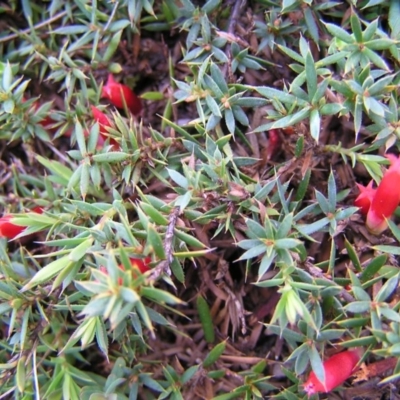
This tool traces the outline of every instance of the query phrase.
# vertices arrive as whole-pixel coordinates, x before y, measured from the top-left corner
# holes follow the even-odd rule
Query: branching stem
[[[165,235],[164,244],[164,250],[166,257],[166,259],[160,262],[152,271],[150,275],[150,279],[157,279],[163,272],[170,276],[171,274],[170,266],[173,260],[173,247],[174,231],[180,211],[180,207],[175,207],[172,211],[169,217],[169,221]]]
[[[67,15],[68,13],[67,11],[63,11],[46,20],[34,26],[32,26],[24,30],[8,35],[4,37],[0,38],[0,43],[4,43],[15,39],[23,35],[29,34],[33,29],[35,31],[42,28],[50,24]]]

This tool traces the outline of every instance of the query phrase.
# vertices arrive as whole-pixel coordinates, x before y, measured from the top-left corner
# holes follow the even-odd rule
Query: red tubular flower
[[[93,117],[98,123],[99,125],[99,130],[100,136],[98,142],[98,147],[102,147],[107,138],[109,137],[107,128],[111,126],[111,123],[107,115],[102,112],[96,107],[92,105],[91,104],[91,109]],[[113,145],[118,145],[118,143],[115,139],[111,138],[110,139],[110,144]]]
[[[387,228],[387,219],[391,217],[400,202],[400,159],[393,155],[389,155],[386,157],[390,160],[391,165],[384,175],[373,197],[370,208],[367,215],[366,226],[373,234],[379,234]]]
[[[103,129],[111,126],[111,123],[107,116],[95,106],[91,105],[91,110],[94,118],[99,124],[101,133],[107,133],[107,131]]]
[[[323,362],[323,366],[325,374],[325,382],[323,383],[318,379],[313,371],[310,374],[308,379],[304,384],[304,389],[308,396],[310,396],[316,393],[326,393],[341,385],[343,383],[351,376],[355,369],[355,368],[361,357],[362,353],[362,349],[355,349],[342,352],[334,355],[330,358]]]
[[[364,215],[368,215],[367,214],[370,208],[371,203],[376,192],[376,190],[373,186],[373,182],[371,179],[371,181],[366,187],[360,184],[356,183],[360,191],[360,193],[354,202],[354,205],[360,208],[360,212]]]
[[[0,218],[0,237],[4,237],[8,239],[13,239],[23,231],[27,228],[25,227],[16,225],[11,222],[12,216],[10,215],[4,215],[4,216]]]
[[[103,87],[101,97],[106,98],[116,107],[122,109],[124,108],[124,101],[127,107],[132,113],[132,114],[137,115],[141,112],[142,106],[140,98],[137,97],[130,88],[125,85],[116,82],[112,74],[109,73],[107,83]]]
[[[17,225],[16,225],[10,221],[13,219],[12,215],[6,214],[0,218],[0,238],[3,237],[12,240],[26,229],[26,227]],[[42,214],[44,210],[40,207],[35,207],[30,211],[35,213]]]

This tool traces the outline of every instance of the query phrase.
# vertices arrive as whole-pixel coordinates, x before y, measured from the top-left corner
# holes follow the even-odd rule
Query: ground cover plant
[[[216,399],[397,399],[400,374],[399,207],[400,202],[399,119],[400,3],[396,0],[300,0],[268,1],[192,0],[48,1],[0,1],[0,357],[0,399]]]

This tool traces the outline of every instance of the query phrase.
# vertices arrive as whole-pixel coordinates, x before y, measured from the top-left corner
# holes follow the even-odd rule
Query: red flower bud
[[[137,269],[143,274],[144,273],[150,270],[150,268],[148,264],[151,262],[151,257],[145,257],[144,259],[136,258],[130,258],[130,260],[132,268]]]
[[[99,130],[100,136],[98,140],[97,147],[102,147],[109,136],[108,134],[108,130],[107,128],[111,126],[111,123],[107,115],[102,112],[96,107],[92,105],[91,104],[91,109],[93,117],[98,123],[99,125]],[[118,143],[115,139],[111,138],[110,139],[110,144],[113,145],[118,145]]]
[[[400,159],[393,155],[389,155],[386,157],[390,160],[391,165],[384,175],[380,183],[377,188],[372,200],[370,208],[367,215],[366,226],[373,234],[379,234],[387,228],[387,223],[386,219],[390,218],[399,204],[400,202]]]
[[[21,233],[26,229],[26,227],[17,225],[11,222],[13,216],[8,214],[4,214],[0,219],[0,238],[4,237],[11,240]],[[35,207],[30,211],[35,213],[42,214],[44,210],[40,207]]]
[[[94,118],[99,124],[101,133],[102,132],[107,133],[107,132],[104,128],[110,127],[111,125],[111,123],[107,116],[95,106],[91,105],[91,110]]]
[[[354,205],[360,208],[360,212],[364,215],[367,215],[368,211],[369,211],[372,200],[375,194],[376,190],[373,186],[373,181],[372,181],[365,187],[362,185],[357,183],[357,185],[360,191],[360,193],[354,202]]]
[[[279,152],[279,149],[282,143],[282,142],[281,138],[277,129],[272,129],[268,131],[269,139],[267,151],[267,159],[269,160],[273,158],[275,154]]]
[[[136,258],[130,258],[131,265],[133,270],[133,278],[137,278],[137,274],[135,274],[135,270],[139,270],[141,274],[142,274],[150,270],[150,268],[148,265],[151,261],[151,257],[145,257],[144,259]],[[103,273],[108,274],[106,267],[102,266],[100,266],[100,271],[105,272]],[[121,263],[118,267],[118,268],[124,272],[125,268]],[[119,278],[118,279],[118,284],[121,285],[123,281],[121,277]]]
[[[351,376],[355,369],[355,368],[361,357],[362,353],[362,349],[355,349],[342,352],[334,355],[330,358],[323,362],[323,366],[325,375],[325,382],[320,382],[313,371],[310,374],[308,379],[304,385],[304,389],[308,396],[310,396],[316,393],[326,393],[341,385],[343,383]]]
[[[14,225],[16,224],[11,223],[12,216],[10,215],[4,215],[4,216],[0,218],[0,237],[4,237],[9,239],[13,239],[22,232],[26,228],[22,226]]]
[[[115,81],[113,75],[109,73],[107,83],[103,87],[101,97],[106,98],[116,107],[122,109],[124,108],[124,101],[128,109],[135,115],[137,115],[141,112],[142,106],[140,98],[137,97],[130,88],[125,85],[119,83]]]

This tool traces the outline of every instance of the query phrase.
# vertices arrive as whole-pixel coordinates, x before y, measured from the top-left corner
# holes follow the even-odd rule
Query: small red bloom
[[[138,269],[142,274],[150,270],[149,264],[151,261],[151,257],[145,257],[144,259],[136,258],[130,258],[131,265],[133,269]]]
[[[25,227],[16,225],[11,222],[12,216],[10,215],[4,215],[4,216],[0,218],[0,237],[4,237],[9,239],[13,239],[23,231],[27,228]]]
[[[135,115],[137,115],[141,112],[142,106],[140,98],[136,96],[130,88],[125,85],[116,82],[112,74],[109,73],[107,83],[103,87],[101,97],[106,98],[116,107],[122,109],[124,108],[124,101],[128,109]]]
[[[102,128],[103,128],[103,131],[102,129],[99,130],[105,133],[107,133],[107,132],[104,128],[110,127],[111,125],[111,123],[108,117],[101,111],[96,107],[92,105],[90,106],[94,118],[99,124],[101,129]]]
[[[11,240],[21,233],[26,229],[26,227],[17,225],[11,222],[13,216],[8,214],[4,214],[0,219],[0,237],[4,237]],[[35,213],[42,214],[44,210],[40,207],[36,207],[31,210],[31,211]]]
[[[144,259],[136,258],[130,258],[131,265],[133,270],[132,272],[133,278],[137,278],[137,273],[136,275],[135,270],[138,270],[142,274],[150,270],[150,268],[148,265],[151,261],[151,257],[145,257]],[[103,273],[108,274],[106,267],[102,266],[100,266],[100,271],[105,272]],[[123,280],[120,276],[118,279],[118,285],[122,285]],[[120,270],[125,271],[125,268],[121,263],[118,267]]]
[[[400,202],[400,159],[393,155],[389,155],[386,157],[390,160],[391,165],[384,175],[380,183],[377,188],[372,200],[370,208],[367,215],[366,226],[373,234],[379,234],[387,228],[387,219],[389,219],[396,209]]]
[[[334,355],[330,358],[323,362],[323,366],[325,374],[325,382],[319,381],[314,372],[311,372],[308,379],[304,384],[304,389],[308,396],[310,396],[316,393],[326,393],[334,389],[343,383],[351,376],[355,369],[355,368],[361,357],[362,353],[362,349],[355,349],[342,352]]]
[[[111,126],[111,123],[107,115],[102,112],[96,107],[92,105],[91,104],[91,109],[93,117],[98,123],[99,125],[99,131],[101,138],[99,137],[98,143],[98,147],[102,147],[109,136],[108,137],[108,132],[107,128]],[[115,139],[111,138],[110,139],[110,144],[113,145],[118,145],[118,143]]]
[[[362,185],[357,183],[357,187],[359,188],[360,192],[360,193],[354,202],[354,205],[360,208],[360,212],[364,215],[367,215],[368,211],[369,211],[372,200],[376,192],[376,188],[373,188],[373,182],[371,179],[371,181],[366,187]]]
[[[267,159],[269,160],[273,158],[275,154],[279,152],[282,142],[278,129],[272,129],[268,131],[269,138],[267,152]]]

